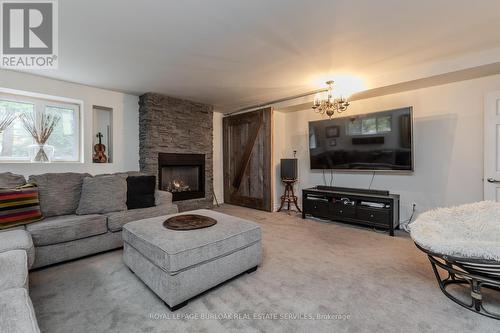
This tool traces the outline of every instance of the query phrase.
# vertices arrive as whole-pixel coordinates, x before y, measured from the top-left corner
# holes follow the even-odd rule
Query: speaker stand
[[[290,204],[293,203],[299,212],[302,212],[298,205],[298,199],[296,195],[295,197],[293,186],[295,184],[296,180],[282,180],[285,185],[285,188],[284,195],[281,196],[281,203],[278,212],[280,212],[286,201],[287,205],[287,210],[290,211]]]

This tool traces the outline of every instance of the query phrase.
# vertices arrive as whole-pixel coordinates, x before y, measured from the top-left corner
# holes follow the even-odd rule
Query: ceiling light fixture
[[[328,86],[327,90],[324,92],[316,94],[314,100],[313,104],[312,109],[321,114],[326,114],[330,119],[336,113],[341,113],[347,110],[349,103],[346,98],[341,96],[337,97],[334,97],[333,92],[333,87],[334,81],[331,80],[326,82]]]

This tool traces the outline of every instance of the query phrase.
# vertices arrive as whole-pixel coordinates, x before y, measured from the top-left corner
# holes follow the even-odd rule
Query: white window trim
[[[0,99],[16,102],[29,103],[33,104],[35,107],[35,112],[45,106],[62,107],[66,108],[73,107],[77,112],[77,121],[78,137],[79,141],[77,145],[78,147],[77,160],[73,161],[54,160],[50,163],[65,164],[84,163],[84,130],[83,126],[84,122],[84,104],[82,100],[44,94],[5,88],[0,88]],[[31,164],[29,160],[18,158],[0,158],[0,164],[14,163],[19,164]]]

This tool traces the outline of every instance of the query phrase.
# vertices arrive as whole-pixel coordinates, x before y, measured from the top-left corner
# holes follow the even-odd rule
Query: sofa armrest
[[[31,236],[27,231],[23,230],[11,230],[0,233],[0,253],[9,251],[14,250],[25,250],[28,256],[28,267],[31,267],[34,261],[34,247]]]
[[[12,227],[4,229],[0,229],[0,233],[6,232],[10,232],[14,230],[26,230],[26,229],[25,225],[20,225],[18,226]]]
[[[22,250],[13,250],[1,253],[0,254],[0,292],[12,288],[24,288],[28,289],[29,285],[28,280],[28,257],[26,251]]]
[[[155,195],[155,204],[156,206],[163,205],[172,205],[172,193],[165,191],[160,190],[156,190]]]

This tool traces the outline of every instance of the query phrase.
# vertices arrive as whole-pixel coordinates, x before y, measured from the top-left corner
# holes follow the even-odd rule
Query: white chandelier
[[[335,82],[330,80],[325,83],[328,85],[327,91],[320,93],[316,94],[313,104],[312,109],[321,114],[326,114],[330,118],[336,113],[341,113],[348,109],[349,103],[346,98],[342,97],[333,97],[333,83]]]

